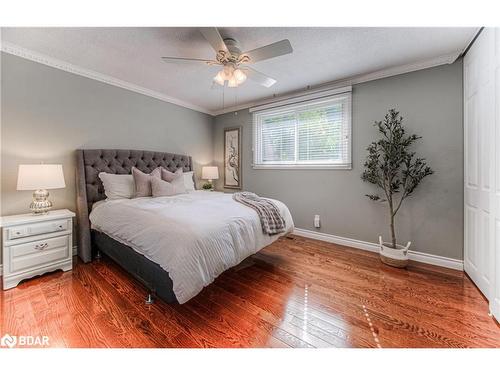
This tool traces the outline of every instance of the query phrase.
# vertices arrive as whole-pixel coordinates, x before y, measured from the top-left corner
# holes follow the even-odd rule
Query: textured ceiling
[[[168,64],[161,61],[160,56],[175,56],[214,59],[214,53],[197,28],[2,28],[2,40],[33,51],[146,88],[212,112],[231,106],[282,94],[303,88],[396,66],[419,62],[463,50],[476,32],[476,28],[257,28],[220,28],[223,37],[232,37],[239,41],[243,50],[250,50],[285,38],[289,39],[294,50],[293,54],[255,63],[254,68],[278,80],[272,88],[264,88],[249,80],[237,89],[225,88],[224,101],[221,87],[212,84],[212,78],[220,68],[193,64]]]

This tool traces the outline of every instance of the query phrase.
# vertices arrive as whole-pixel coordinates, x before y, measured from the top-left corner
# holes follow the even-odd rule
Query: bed
[[[191,157],[177,154],[134,150],[77,150],[77,199],[79,236],[78,255],[85,262],[89,262],[100,252],[106,254],[156,295],[165,301],[184,303],[193,297],[220,274],[276,240],[281,236],[293,230],[293,221],[289,211],[283,203],[274,200],[286,222],[285,232],[278,235],[269,236],[262,233],[259,217],[255,211],[234,201],[229,193],[199,191],[168,197],[106,200],[102,183],[98,177],[99,173],[129,174],[133,166],[148,174],[159,165],[174,173],[180,167],[185,172],[193,170]]]

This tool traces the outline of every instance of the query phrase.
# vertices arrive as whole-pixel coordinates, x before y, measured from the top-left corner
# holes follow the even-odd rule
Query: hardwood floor
[[[47,335],[52,347],[354,347],[500,347],[500,327],[488,314],[487,302],[464,273],[427,265],[413,263],[405,270],[390,268],[379,261],[376,254],[300,237],[282,239],[221,276],[195,298],[183,305],[169,305],[158,300],[154,305],[144,305],[146,290],[107,257],[89,264],[77,263],[70,273],[57,272],[24,282],[16,288],[0,293],[0,335]]]

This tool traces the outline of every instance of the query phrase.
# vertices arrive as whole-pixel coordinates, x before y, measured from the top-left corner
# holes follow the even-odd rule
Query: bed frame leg
[[[145,303],[147,305],[149,305],[154,304],[154,300],[152,294],[150,293],[149,292],[146,298]]]
[[[101,252],[98,250],[96,254],[95,260],[96,258],[96,260],[100,260],[101,258]]]

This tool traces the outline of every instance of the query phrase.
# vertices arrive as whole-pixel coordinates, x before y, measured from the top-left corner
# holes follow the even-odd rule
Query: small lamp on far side
[[[206,166],[202,167],[202,179],[206,179],[209,182],[203,185],[203,189],[208,190],[214,190],[213,184],[213,180],[215,180],[219,178],[218,167],[216,166]]]

